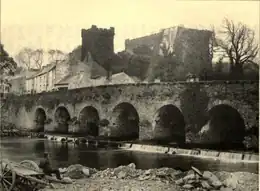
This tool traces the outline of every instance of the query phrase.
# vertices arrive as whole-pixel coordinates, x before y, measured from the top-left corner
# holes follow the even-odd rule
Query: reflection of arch
[[[213,107],[209,110],[208,115],[209,119],[207,124],[203,126],[200,132],[203,141],[206,142],[216,144],[226,143],[229,144],[233,143],[236,144],[242,144],[243,138],[244,140],[245,130],[245,125],[244,120],[240,114],[236,109],[229,105],[225,104],[220,104]]]
[[[185,122],[184,117],[180,110],[175,106],[171,104],[169,104],[163,106],[157,110],[155,115],[153,124],[154,134],[154,140],[171,141],[181,143],[185,143]]]
[[[89,135],[94,136],[98,136],[98,131],[99,115],[97,109],[91,106],[87,106],[82,109],[79,114],[79,122],[80,132],[86,132],[88,136]]]
[[[113,113],[112,114],[114,118],[115,119],[114,124],[117,128],[117,136],[134,139],[137,139],[139,136],[139,116],[137,111],[133,105],[129,103],[125,102],[119,104],[113,109]]]
[[[66,107],[62,106],[59,106],[56,110],[54,115],[56,123],[57,123],[57,126],[56,131],[62,133],[67,133],[68,131],[68,123],[71,118],[69,113]]]
[[[47,120],[46,114],[43,108],[37,108],[35,112],[35,116],[36,130],[38,132],[44,132],[44,125],[46,118]]]

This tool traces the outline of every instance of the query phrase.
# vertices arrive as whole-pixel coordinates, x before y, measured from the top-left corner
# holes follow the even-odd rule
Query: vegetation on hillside
[[[17,66],[17,64],[14,60],[4,48],[4,46],[0,41],[0,73],[1,75],[5,73],[12,74],[15,70]]]

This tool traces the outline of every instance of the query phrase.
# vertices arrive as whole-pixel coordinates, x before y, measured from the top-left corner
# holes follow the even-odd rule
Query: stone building
[[[125,51],[132,53],[136,53],[135,50],[142,46],[143,47],[145,46],[150,49],[151,62],[147,72],[147,78],[153,78],[159,64],[161,64],[161,57],[174,57],[175,63],[171,62],[171,65],[175,64],[175,66],[170,68],[165,67],[161,67],[163,76],[169,69],[172,74],[177,80],[185,77],[189,73],[200,75],[202,71],[211,70],[211,61],[212,59],[210,41],[212,36],[212,32],[207,30],[203,30],[191,29],[178,26],[175,27],[164,29],[159,32],[158,33],[130,40],[128,38],[125,42]]]
[[[30,77],[30,76],[34,75],[40,71],[37,69],[20,69],[22,70],[14,74],[14,76],[6,76],[5,79],[9,81],[8,82],[10,85],[10,93],[18,95],[22,95],[22,94],[26,93],[26,78]]]
[[[26,93],[38,93],[50,91],[54,90],[54,84],[66,76],[67,76],[70,71],[70,66],[67,60],[66,60],[59,63],[52,63],[47,65],[43,67],[41,71],[32,76],[26,78],[26,83],[25,87]]]
[[[114,37],[115,31],[114,33],[114,28],[112,27],[109,29],[96,28],[98,27],[94,25],[89,29],[82,29],[81,34],[82,42],[81,61],[84,61],[89,52],[92,56],[94,61],[95,61],[99,64],[106,69],[110,68],[106,64],[109,59],[114,55]]]
[[[104,85],[106,80],[107,72],[105,69],[96,62],[92,60],[90,54],[89,55],[89,59],[86,58],[83,62],[80,61],[73,65],[69,74],[56,83],[55,84],[55,88],[62,88],[75,89],[85,87],[101,85]]]

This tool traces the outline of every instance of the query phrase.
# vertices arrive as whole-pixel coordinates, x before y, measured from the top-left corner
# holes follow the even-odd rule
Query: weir
[[[46,138],[49,140],[61,143],[76,144],[81,144],[79,143],[88,144],[91,142],[92,145],[105,145],[109,146],[113,145],[116,148],[125,150],[130,151],[137,151],[142,152],[155,153],[173,155],[180,155],[196,157],[216,159],[222,161],[235,162],[249,162],[258,163],[259,159],[259,155],[256,153],[245,152],[241,151],[233,152],[232,151],[228,152],[209,150],[196,148],[192,149],[177,148],[170,146],[164,146],[154,145],[129,143],[129,142],[101,140],[95,140],[82,137],[57,136],[53,135],[46,135]]]

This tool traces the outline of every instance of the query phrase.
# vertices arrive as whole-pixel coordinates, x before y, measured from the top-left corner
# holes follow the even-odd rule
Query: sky
[[[106,28],[115,27],[114,47],[116,52],[124,49],[124,41],[128,38],[134,38],[150,34],[157,32],[161,29],[181,24],[186,27],[204,29],[208,29],[211,25],[220,26],[224,17],[228,18],[237,22],[243,22],[256,31],[257,35],[257,39],[259,39],[259,14],[260,1],[230,1],[224,0],[220,1],[206,0],[202,1],[194,0],[104,0],[1,0],[1,42],[12,57],[16,54],[24,47],[50,49],[59,49],[65,52],[70,52],[76,47],[81,44],[81,28],[90,28],[92,24],[102,28]]]

